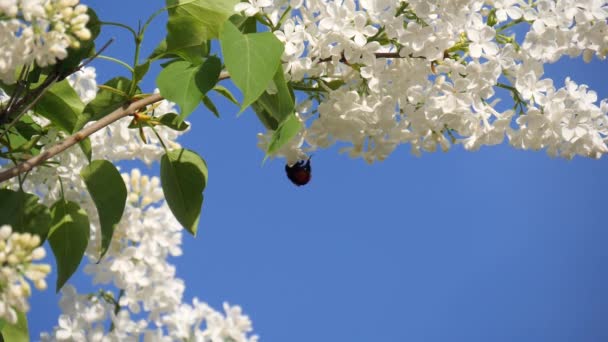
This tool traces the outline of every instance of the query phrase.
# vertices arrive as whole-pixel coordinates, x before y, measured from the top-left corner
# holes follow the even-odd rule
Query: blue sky
[[[278,160],[261,165],[263,154],[256,146],[256,133],[263,129],[250,110],[236,119],[237,108],[218,99],[222,118],[218,120],[201,107],[189,117],[194,129],[180,143],[200,153],[208,162],[210,176],[197,238],[184,234],[184,256],[175,259],[179,276],[187,282],[187,301],[196,296],[219,308],[223,301],[241,305],[253,321],[255,331],[263,341],[278,342],[323,341],[437,341],[574,341],[591,342],[608,340],[608,247],[605,194],[608,187],[608,161],[577,158],[571,161],[550,158],[545,152],[520,151],[504,145],[470,153],[457,146],[449,152],[412,156],[407,145],[397,150],[387,161],[371,165],[340,155],[336,148],[315,153],[313,161],[313,178],[308,186],[294,187],[285,176],[282,162]],[[559,86],[569,73],[576,82],[589,84],[601,98],[608,97],[607,62],[582,63],[566,59],[546,69]],[[102,0],[88,0],[102,19],[135,25],[163,5],[159,2]],[[58,316],[57,297],[51,288],[43,293],[35,292],[29,317],[32,337],[52,328]],[[110,27],[101,39],[117,38],[107,54],[130,61],[132,46],[128,34]],[[161,38],[165,25],[163,16],[155,21],[145,38],[144,55],[150,52]],[[105,80],[124,72],[121,67],[102,60],[95,64],[99,78]],[[146,91],[153,90],[157,64],[142,86]],[[89,283],[91,278],[79,274],[72,282],[78,285]]]

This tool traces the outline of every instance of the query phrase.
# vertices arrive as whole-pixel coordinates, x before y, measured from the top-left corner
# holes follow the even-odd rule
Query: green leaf
[[[100,259],[103,257],[110,244],[115,227],[119,222],[124,211],[127,195],[127,190],[121,175],[113,164],[105,160],[94,160],[89,165],[82,169],[81,175],[96,206],[100,222],[102,238]]]
[[[257,102],[271,115],[275,118],[277,122],[281,122],[291,114],[293,113],[295,106],[295,101],[287,84],[284,77],[282,68],[278,68],[273,79],[274,84],[276,89],[276,93],[272,94],[265,92],[258,98]]]
[[[85,156],[90,163],[92,159],[92,146],[89,137],[88,137],[85,139],[80,141],[79,144],[80,147]]]
[[[210,46],[209,42],[206,42],[199,45],[186,47],[181,48],[172,50],[168,50],[166,40],[162,40],[149,57],[150,60],[176,58],[178,57],[185,61],[189,62],[194,65],[199,65],[203,63],[205,57],[209,55],[210,50],[209,46]]]
[[[190,47],[199,46],[207,41],[218,37],[219,32],[222,25],[234,12],[234,7],[240,0],[172,0],[167,2],[167,6],[178,6],[168,10],[169,16],[167,27],[167,43],[168,51],[179,50],[186,47]]]
[[[5,189],[0,189],[0,226],[6,224],[12,226],[13,232],[25,233],[26,232],[38,235],[41,239],[41,244],[46,239],[50,226],[50,215],[48,209],[43,205],[38,203],[39,199],[37,196],[20,191],[16,191]]]
[[[6,323],[3,325],[0,335],[0,340],[8,342],[30,342],[29,335],[27,318],[24,312],[17,312],[18,319],[17,324],[13,325]]]
[[[57,274],[56,291],[57,293],[77,269],[84,255],[89,240],[90,228],[88,217],[85,211],[79,207],[77,203],[68,201],[61,199],[54,204],[51,208],[51,229],[49,235],[49,242],[55,258],[57,266]]]
[[[127,95],[131,85],[131,81],[124,77],[116,77],[106,82],[104,85],[116,89],[125,94],[125,95],[120,94],[107,89],[101,89],[97,92],[97,96],[84,108],[83,114],[79,119],[77,124],[75,130],[81,129],[87,122],[91,121],[98,120],[108,114],[120,107],[130,100]]]
[[[72,133],[76,125],[77,120],[85,107],[79,96],[66,80],[63,81],[53,84],[40,99],[34,108],[35,112],[48,119],[59,128],[65,132]]]
[[[243,93],[244,98],[241,108],[241,112],[250,105],[265,91],[280,65],[281,58],[284,48],[283,44],[270,32],[246,34],[242,34],[230,21],[226,21],[220,34],[220,40],[224,61],[233,81]]]
[[[254,102],[251,106],[252,110],[253,109],[261,123],[265,126],[266,129],[274,131],[278,128],[279,124],[279,122],[258,103]]]
[[[196,84],[201,94],[205,94],[216,86],[221,72],[222,66],[221,62],[219,58],[214,56],[209,56],[205,61],[200,68],[203,77],[196,78]]]
[[[161,168],[160,173],[162,186],[166,201],[176,218],[192,235],[196,235],[203,199],[202,193],[205,188],[208,177],[208,170],[205,162],[199,155],[192,151],[185,149],[171,150],[161,158]]]
[[[232,93],[226,88],[218,84],[212,89],[233,103],[237,105],[238,105],[238,102]]]
[[[218,80],[221,69],[221,63],[218,58],[211,56],[202,65],[197,66],[184,61],[178,61],[170,64],[161,71],[157,79],[157,86],[159,87],[161,95],[167,99],[176,103],[180,106],[181,112],[180,118],[183,120],[197,107],[203,95],[215,86]]]
[[[202,101],[206,108],[212,112],[217,118],[220,118],[219,112],[217,108],[212,101],[208,96],[203,96]]]
[[[267,154],[271,155],[275,153],[282,147],[297,135],[297,133],[302,129],[302,124],[298,118],[294,115],[290,115],[280,124],[278,128],[273,134],[269,145],[267,150]]]
[[[149,60],[144,63],[136,66],[135,65],[134,71],[135,79],[135,83],[138,84],[143,78],[148,71],[150,66],[150,62]]]
[[[188,124],[179,119],[179,116],[175,113],[169,113],[164,115],[163,115],[158,119],[158,123],[164,126],[166,126],[174,130],[178,131],[182,131],[186,130],[189,126]]]
[[[248,33],[253,33],[257,32],[257,23],[255,17],[249,17],[238,14],[235,14],[229,18],[232,23],[238,28],[240,32],[247,34]]]

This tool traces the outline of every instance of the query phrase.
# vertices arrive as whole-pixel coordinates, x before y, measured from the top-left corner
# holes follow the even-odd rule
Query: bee
[[[290,166],[287,163],[285,166],[285,170],[288,178],[294,185],[301,186],[307,184],[311,178],[311,174],[310,157],[307,161],[301,160],[295,163],[294,165]]]

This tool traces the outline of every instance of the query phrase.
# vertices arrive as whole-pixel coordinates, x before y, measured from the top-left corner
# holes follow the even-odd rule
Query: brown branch
[[[426,59],[425,57],[421,56],[415,56],[411,54],[407,56],[402,56],[397,52],[378,52],[373,54],[377,58],[411,58]],[[317,63],[329,62],[333,60],[333,57],[329,57],[327,58],[323,58],[318,60]],[[344,56],[344,54],[342,54],[341,59],[340,57],[339,62],[344,63],[348,65],[348,62]]]
[[[132,103],[126,107],[122,107],[116,110],[64,140],[48,149],[38,155],[27,160],[9,169],[0,172],[0,183],[15,177],[19,174],[29,171],[40,164],[65,150],[83,140],[89,136],[112,123],[133,113],[138,110],[156,102],[163,100],[163,97],[159,94],[152,94],[152,95]]]
[[[36,156],[29,159],[11,168],[0,172],[0,183],[10,179],[22,173],[29,171],[40,164],[65,150],[83,140],[92,134],[120,119],[132,114],[141,109],[149,105],[160,101],[164,99],[160,94],[153,94],[140,100],[133,102],[126,107],[122,107],[105,116],[87,127],[86,127]],[[221,71],[218,81],[231,78],[227,71]]]

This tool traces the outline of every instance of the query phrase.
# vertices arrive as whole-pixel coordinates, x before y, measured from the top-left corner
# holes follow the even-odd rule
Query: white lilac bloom
[[[144,175],[135,168],[130,173],[122,175],[128,190],[128,198],[124,216],[114,233],[112,242],[105,256],[99,263],[92,254],[84,271],[93,275],[95,284],[110,284],[121,291],[118,297],[108,291],[102,296],[79,295],[73,287],[67,286],[62,290],[63,296],[60,303],[63,313],[54,330],[41,336],[44,341],[80,340],[84,341],[127,340],[169,341],[188,339],[207,341],[222,341],[227,338],[244,342],[255,342],[258,338],[250,335],[252,328],[250,319],[242,313],[240,307],[225,305],[225,313],[217,312],[206,304],[195,299],[191,305],[182,302],[185,286],[182,280],[175,277],[175,267],[167,262],[168,257],[181,255],[181,226],[175,219],[163,199],[158,178]],[[113,330],[104,329],[108,320],[112,322]]]
[[[90,39],[91,34],[86,25],[89,19],[86,6],[81,4],[76,0],[5,0],[0,2],[0,43],[3,48],[0,54],[0,80],[7,83],[14,83],[16,71],[21,66],[34,63],[42,67],[54,64],[58,61],[67,57],[67,48],[72,47],[79,47],[80,41]]]
[[[33,263],[45,257],[45,250],[39,246],[41,242],[39,236],[26,233],[21,233],[13,232],[11,226],[5,225],[0,227],[0,318],[10,324],[16,324],[18,319],[17,312],[26,313],[29,309],[28,298],[31,294],[31,288],[28,281],[32,282],[38,290],[42,290],[46,289],[47,285],[45,278],[51,270],[48,264]]]
[[[524,148],[546,148],[550,154],[568,157],[575,155],[598,157],[603,154],[606,132],[601,129],[590,129],[606,119],[600,111],[587,115],[559,113],[541,120],[561,123],[544,138],[532,137],[533,132],[526,128],[519,132],[511,127],[537,127],[536,111],[547,111],[555,92],[552,79],[543,76],[543,63],[557,61],[562,55],[582,56],[588,62],[594,57],[604,59],[608,53],[608,5],[607,1],[541,0],[532,1],[510,0],[401,1],[397,0],[309,0],[296,3],[300,7],[273,32],[286,46],[282,59],[285,78],[296,82],[313,78],[313,86],[323,91],[316,114],[303,118],[303,128],[294,139],[275,155],[287,159],[288,164],[318,149],[346,143],[343,151],[371,162],[386,159],[400,144],[410,144],[413,153],[450,149],[453,144],[464,144],[466,149],[475,150],[484,145],[492,145],[509,138],[513,145]],[[521,97],[519,108],[529,107],[529,117],[515,112],[499,112],[487,104],[500,102],[495,90],[502,79]],[[509,30],[503,31],[500,26],[524,19],[532,24],[520,48],[516,46]],[[286,9],[287,1],[275,0],[270,3],[255,1],[238,4],[244,8],[254,7],[267,13],[281,13]],[[260,134],[260,147],[265,150],[271,131]],[[488,25],[491,12],[497,25]],[[328,89],[328,82],[342,85]],[[602,104],[594,104],[595,108],[604,108]]]
[[[67,79],[70,84],[74,89],[83,102],[86,104],[93,100],[96,96],[97,90],[96,73],[95,68],[91,67],[85,67],[70,75]]]

